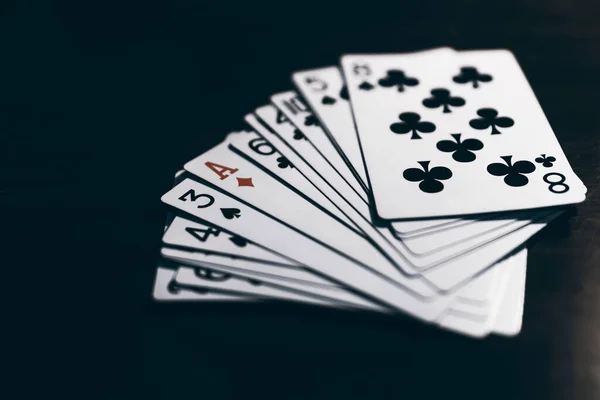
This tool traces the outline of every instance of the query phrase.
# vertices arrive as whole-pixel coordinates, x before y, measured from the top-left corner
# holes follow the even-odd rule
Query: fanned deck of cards
[[[161,198],[170,208],[153,295],[158,300],[212,302],[253,302],[255,307],[266,301],[301,302],[323,307],[389,314],[404,313],[431,324],[478,338],[489,334],[516,335],[522,327],[527,257],[526,241],[573,204],[584,201],[587,188],[574,173],[515,57],[507,50],[455,51],[447,47],[413,53],[343,55],[340,65],[292,73],[293,90],[272,95],[270,103],[245,115],[248,130],[228,134],[222,143],[191,160],[176,174],[174,187]]]

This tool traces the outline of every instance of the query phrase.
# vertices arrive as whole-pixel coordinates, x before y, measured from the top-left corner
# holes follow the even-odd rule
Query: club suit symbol
[[[443,107],[443,113],[450,113],[451,111],[450,106],[455,107],[461,107],[465,104],[465,100],[460,97],[455,97],[451,96],[450,91],[446,89],[441,88],[437,88],[430,91],[432,97],[423,100],[423,105],[428,108],[437,108],[441,106]]]
[[[502,156],[500,157],[505,163],[493,163],[488,165],[487,170],[491,175],[504,177],[504,182],[511,187],[521,187],[528,184],[529,180],[525,175],[534,172],[536,168],[534,164],[526,160],[523,160],[512,163],[512,156]]]
[[[387,71],[386,76],[378,81],[379,85],[386,88],[396,87],[398,92],[403,92],[405,89],[405,87],[410,87],[417,86],[419,83],[418,79],[406,76],[406,74],[401,70],[392,69]]]
[[[409,168],[404,171],[403,176],[405,179],[411,182],[419,182],[419,188],[426,193],[436,193],[440,192],[444,189],[444,185],[441,181],[450,179],[453,175],[450,169],[440,166],[429,169],[429,165],[430,161],[419,161],[421,168]]]
[[[482,108],[477,111],[477,113],[481,118],[472,119],[469,123],[472,128],[479,130],[484,130],[492,127],[491,134],[493,135],[502,134],[496,127],[507,128],[514,126],[514,121],[509,117],[499,117],[497,110],[490,108]]]
[[[483,83],[492,81],[492,76],[488,74],[480,74],[476,67],[467,66],[461,68],[459,74],[453,77],[453,81],[460,84],[472,83],[472,87],[476,89],[480,87],[479,82]]]
[[[290,168],[294,168],[293,164],[285,157],[283,156],[281,156],[276,159],[277,163],[278,161],[278,166],[279,168],[284,169],[288,167]]]
[[[466,163],[474,161],[476,157],[475,151],[481,150],[484,146],[482,142],[476,139],[467,139],[461,142],[461,134],[451,134],[455,141],[447,140],[439,141],[436,146],[442,152],[452,153],[452,158],[456,161]]]
[[[399,115],[399,119],[403,122],[396,122],[390,125],[390,130],[397,134],[405,134],[412,131],[411,141],[413,139],[422,139],[417,132],[426,133],[430,133],[435,131],[436,127],[433,123],[425,121],[421,121],[421,118],[419,114],[411,112],[404,112]]]
[[[556,161],[556,158],[552,156],[548,156],[545,154],[541,154],[541,156],[536,158],[535,157],[535,162],[538,163],[547,168],[552,167],[554,162]]]
[[[346,84],[345,83],[340,91],[339,95],[342,99],[347,101],[349,100],[349,96],[348,89]]]

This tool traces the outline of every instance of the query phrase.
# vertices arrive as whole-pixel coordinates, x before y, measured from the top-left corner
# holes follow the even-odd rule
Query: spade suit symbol
[[[349,100],[349,96],[348,89],[346,84],[344,84],[339,94],[340,98],[344,99],[345,100]]]
[[[332,105],[336,103],[336,99],[333,98],[327,95],[326,95],[321,99],[322,104],[327,105]]]
[[[222,213],[225,218],[230,220],[234,218],[239,218],[242,211],[236,208],[220,208],[220,209]]]
[[[248,242],[245,238],[238,236],[233,236],[228,239],[237,246],[240,247],[244,247],[246,246]]]
[[[364,90],[369,91],[373,89],[374,87],[372,84],[367,81],[363,81],[358,87],[360,90]]]
[[[293,139],[295,140],[299,140],[304,139],[306,138],[304,134],[298,129],[296,128],[294,131]]]
[[[295,167],[293,165],[286,157],[282,156],[281,156],[276,159],[276,160],[278,163],[278,167],[283,169],[288,167],[293,168]]]

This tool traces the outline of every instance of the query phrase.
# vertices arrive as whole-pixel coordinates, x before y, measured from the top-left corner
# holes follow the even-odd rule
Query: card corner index
[[[298,93],[294,90],[290,90],[282,92],[281,92],[274,94],[270,97],[270,100],[276,107],[278,102],[288,99],[290,97],[298,96]]]
[[[284,92],[279,92],[272,94],[269,98],[269,100],[271,104],[272,105],[276,104],[279,98],[283,97],[288,95],[289,91],[282,91]],[[264,105],[263,107],[265,107]]]
[[[161,196],[161,201],[166,204],[171,204],[171,199],[174,193],[180,191],[182,186],[183,187],[187,187],[191,185],[189,184],[194,181],[188,177],[183,178],[178,184],[174,186],[167,192]]]

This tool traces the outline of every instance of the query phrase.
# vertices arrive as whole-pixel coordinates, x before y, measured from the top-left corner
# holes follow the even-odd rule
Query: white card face
[[[292,75],[295,84],[307,101],[318,117],[324,128],[337,144],[341,153],[345,156],[350,169],[354,172],[360,182],[367,192],[371,190],[367,186],[368,181],[360,146],[354,123],[352,112],[349,101],[347,89],[341,73],[337,66],[297,72]],[[440,219],[436,220],[406,221],[393,222],[393,227],[400,236],[414,231],[422,233],[426,230],[430,230],[454,223],[459,223],[461,219]]]
[[[485,270],[481,275],[470,281],[468,285],[457,291],[457,299],[452,308],[458,312],[483,317],[487,316],[496,299],[500,295],[501,283],[505,274],[509,273],[508,263],[502,261]]]
[[[510,265],[514,260],[508,259],[495,264],[491,267],[472,280],[465,286],[455,292],[455,296],[456,300],[450,308],[453,314],[461,317],[464,316],[469,319],[478,321],[487,318],[497,298],[501,293],[502,283],[505,278],[510,272]]]
[[[262,267],[255,264],[261,264],[255,261],[252,269],[243,269],[237,268],[224,264],[216,264],[194,260],[190,260],[185,252],[179,250],[169,249],[163,249],[162,254],[177,262],[198,267],[194,270],[196,274],[205,270],[211,271],[218,271],[224,275],[251,280],[256,280],[272,286],[279,289],[288,290],[306,296],[313,296],[321,300],[326,300],[334,304],[338,304],[345,307],[354,307],[372,310],[373,311],[382,311],[387,310],[380,306],[376,305],[369,301],[338,286],[321,284],[298,280],[294,280],[287,278],[274,275],[272,270],[277,268],[267,264],[262,264]],[[259,272],[256,272],[257,269],[263,269]]]
[[[464,279],[469,279],[486,268],[482,266],[481,258],[499,260],[509,252],[519,247],[540,230],[548,223],[564,211],[549,211],[544,214],[540,212],[540,218],[510,234],[496,240],[492,243],[484,247],[485,253],[481,251],[477,251],[469,253],[464,256],[459,258],[460,262],[456,260],[452,260],[444,264],[443,267],[437,267],[426,271],[422,274],[428,281],[432,283],[441,291],[448,290],[453,290]]]
[[[303,268],[288,266],[284,266],[256,261],[215,255],[210,255],[178,249],[168,248],[163,247],[160,254],[167,259],[172,259],[185,264],[196,265],[200,266],[208,264],[224,266],[233,274],[243,274],[247,272],[276,279],[285,280],[301,284],[328,287],[339,287],[340,285],[312,273]]]
[[[524,283],[513,277],[522,275],[522,271],[526,269],[527,255],[527,250],[523,249],[510,258],[499,263],[498,266],[504,265],[506,270],[502,277],[497,294],[487,314],[480,319],[464,318],[461,316],[461,312],[454,309],[450,309],[442,316],[437,321],[439,325],[448,329],[475,337],[483,337],[492,332],[502,334],[506,331],[510,330],[514,331],[514,321],[520,319],[518,310],[514,306],[514,297],[518,298],[520,293],[524,290]]]
[[[159,266],[157,269],[153,294],[154,299],[158,301],[187,301],[191,300],[214,301],[251,301],[251,298],[247,296],[212,293],[207,291],[198,291],[194,288],[179,284],[174,280],[177,271]]]
[[[388,255],[398,268],[410,275],[416,275],[418,271],[397,246],[402,246],[388,229],[375,227],[371,224],[368,206],[345,182],[331,167],[312,145],[304,140],[297,140],[294,125],[288,123],[278,124],[278,110],[272,106],[265,106],[256,109],[256,115],[247,115],[245,119],[258,133],[270,140],[287,159],[291,160],[298,170],[347,216],[372,240]]]
[[[271,297],[267,292],[263,291],[257,298],[255,293],[244,293],[244,291],[238,292],[231,287],[225,287],[227,294],[223,293],[219,293],[209,290],[206,284],[206,274],[199,275],[194,271],[195,277],[178,282],[174,279],[177,271],[168,268],[160,267],[157,270],[154,291],[154,299],[161,301],[189,301],[212,302],[256,302],[257,300],[270,298],[279,299],[280,291],[277,291],[275,297]],[[458,318],[463,318],[471,319],[475,316],[470,316],[459,307],[453,306],[452,313],[458,315]],[[331,307],[341,307],[335,302],[330,302],[329,304],[319,303]],[[217,273],[213,275],[213,279],[223,277]],[[502,270],[504,266],[499,265],[497,269]]]
[[[282,289],[257,280],[249,280],[232,276],[227,274],[215,273],[204,274],[198,273],[197,269],[185,267],[180,267],[177,272],[175,278],[177,283],[184,285],[205,289],[210,292],[229,294],[241,294],[249,296],[266,297],[273,299],[292,301],[311,304],[324,305],[331,304],[328,301],[314,297],[308,296],[303,294]]]
[[[441,219],[417,220],[391,222],[390,226],[399,237],[406,237],[422,234],[463,224],[474,222],[476,220],[469,220],[457,218],[445,218]]]
[[[357,166],[356,170],[362,171],[361,176],[365,178],[362,158],[346,90],[346,96],[341,92],[346,88],[340,72],[336,66],[293,73],[293,77],[295,84],[328,131],[346,151],[348,158]],[[417,255],[428,253],[467,239],[502,226],[512,221],[507,219],[502,221],[496,216],[496,221],[491,221],[489,217],[481,224],[476,224],[477,220],[451,219],[424,220],[414,221],[400,221],[392,223],[392,227],[401,238],[408,249]],[[462,226],[462,229],[448,229]],[[432,234],[429,238],[424,234]]]
[[[441,251],[447,248],[456,246],[463,242],[469,241],[476,242],[476,239],[494,233],[492,232],[502,231],[530,223],[531,210],[510,213],[510,216],[504,213],[500,216],[488,217],[471,224],[460,225],[454,228],[439,230],[426,235],[401,238],[403,242],[410,251],[417,255],[425,255]]]
[[[248,241],[244,238],[224,232],[217,227],[213,227],[179,217],[174,217],[171,223],[167,228],[163,236],[163,243],[172,246],[179,246],[188,248],[201,250],[210,254],[219,255],[228,255],[278,264],[298,267],[297,264],[283,257],[277,255]]]
[[[494,327],[494,332],[507,336],[514,336],[520,332],[522,325],[524,307],[526,276],[526,264],[520,264],[512,274],[508,283],[509,293],[504,297],[502,306],[496,316]]]
[[[245,143],[244,133],[230,134],[225,141],[185,164],[185,170],[215,185],[241,200],[306,234],[323,245],[345,255],[357,263],[370,268],[398,282],[405,282],[406,278],[381,252],[361,235],[348,228],[316,207],[276,180],[252,163],[230,150],[229,143]],[[431,289],[415,278],[410,281],[410,287],[424,295],[432,295]]]
[[[218,191],[188,178],[183,180],[161,198],[163,202],[196,217],[234,233],[292,259],[326,276],[391,307],[427,321],[431,321],[441,314],[456,299],[452,296],[440,296],[428,299],[369,269],[361,266],[336,252],[323,246],[294,229],[275,220],[262,212],[233,199]],[[407,280],[413,287],[416,279]]]
[[[272,177],[282,183],[315,206],[322,209],[343,223],[349,228],[359,232],[355,224],[343,213],[316,187],[299,172],[300,165],[295,165],[299,162],[296,157],[293,163],[278,151],[273,142],[274,135],[270,134],[268,140],[253,131],[245,131],[234,140],[229,142],[229,147],[231,151],[257,165],[264,171],[268,172]],[[283,122],[284,120],[278,116],[277,119]]]
[[[300,129],[306,140],[315,147],[315,148],[330,165],[366,204],[368,201],[365,190],[360,184],[356,177],[349,168],[333,142],[322,128],[319,119],[311,112],[309,108],[296,93],[292,91],[279,93],[271,97],[272,102],[294,125]]]
[[[375,55],[347,55],[342,58],[342,64],[370,183],[377,215],[386,220],[463,215],[554,206],[582,202],[585,197],[585,187],[572,170],[534,94],[512,54],[503,50],[440,54]]]
[[[276,124],[277,112],[271,105],[257,109],[256,113],[261,119],[261,123],[250,115],[246,117],[246,121],[260,133],[268,137],[272,141],[287,139],[282,145],[277,141],[276,147],[312,182],[316,185],[331,199],[335,199],[336,205],[355,221],[368,236],[378,244],[395,262],[403,271],[410,275],[416,275],[424,269],[434,267],[458,258],[468,251],[478,251],[477,258],[472,255],[469,259],[476,259],[482,269],[492,264],[500,257],[494,252],[488,253],[482,246],[523,226],[524,222],[506,229],[488,233],[469,241],[464,241],[454,247],[448,247],[434,254],[419,256],[411,253],[402,241],[396,240],[388,229],[378,229],[371,225],[368,219],[368,207],[355,197],[353,203],[348,202],[346,197],[341,197],[336,188],[341,188],[344,184],[311,146],[306,146],[303,141],[296,142],[294,138],[294,127],[289,124]],[[349,191],[343,194],[351,198],[353,192]],[[503,255],[509,252],[514,248],[505,248]],[[310,159],[310,165],[303,162],[303,158]],[[268,124],[269,130],[261,124]]]
[[[293,74],[293,80],[295,85],[309,104],[311,108],[322,123],[324,128],[328,133],[346,159],[348,167],[357,177],[361,185],[367,191],[367,179],[360,148],[353,120],[347,91],[340,72],[337,66],[297,72]]]
[[[407,235],[401,236],[404,245],[415,257],[424,256],[421,260],[415,259],[407,254],[407,258],[418,268],[426,268],[452,256],[476,247],[493,239],[490,233],[496,229],[506,227],[496,237],[503,235],[507,232],[523,225],[522,221],[502,220],[496,215],[492,218],[483,216],[480,225],[476,220],[446,219],[411,221],[400,221],[392,224],[392,229],[399,229],[409,232],[415,232],[419,234],[415,236]],[[341,97],[337,99],[333,96],[335,91],[340,91],[343,85],[343,81],[339,70],[335,67],[306,71],[294,74],[294,81],[318,116],[330,132],[349,130],[354,133],[350,136],[355,144],[354,148],[360,151],[352,119],[350,105]],[[444,253],[437,255],[429,254],[444,248]],[[460,242],[460,246],[453,250],[450,246]],[[516,222],[511,229],[508,224],[512,222]],[[356,153],[360,158],[362,166],[361,154]],[[485,233],[484,237],[476,237]]]

